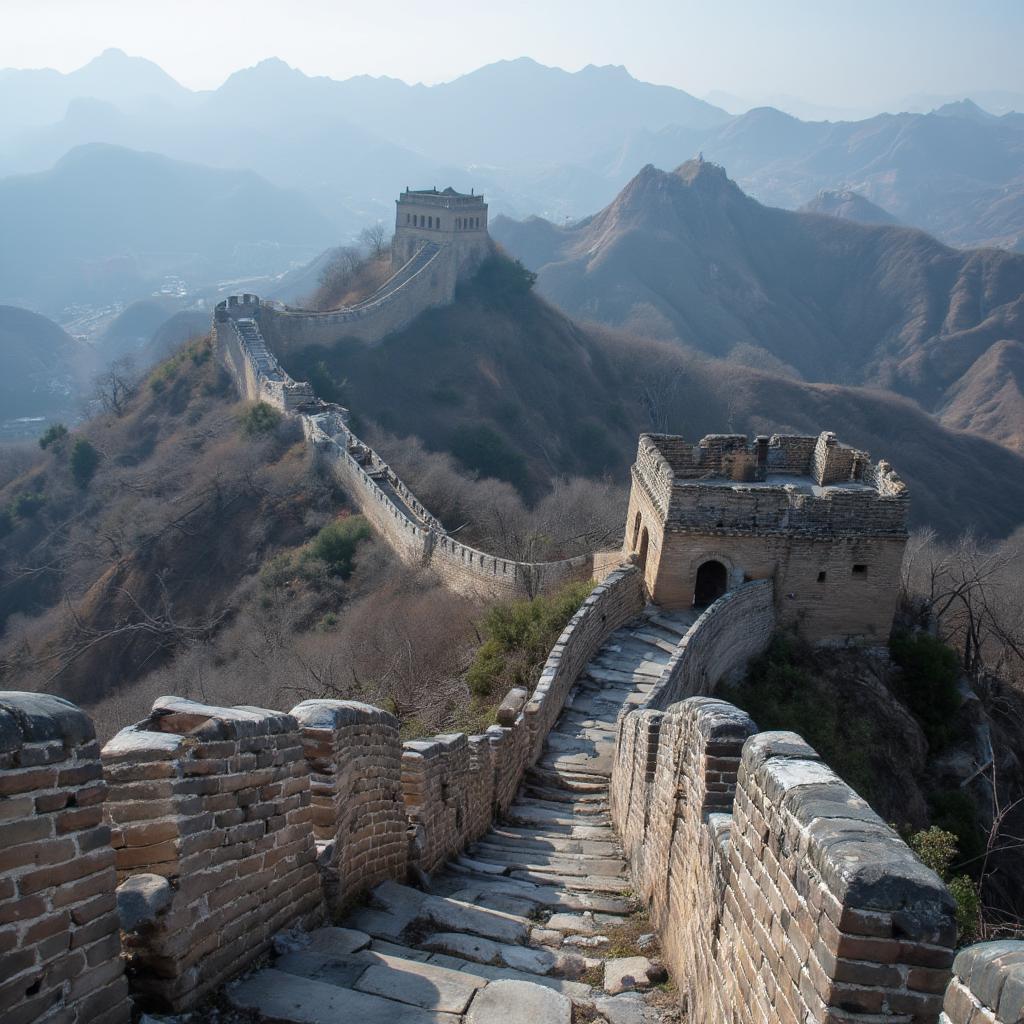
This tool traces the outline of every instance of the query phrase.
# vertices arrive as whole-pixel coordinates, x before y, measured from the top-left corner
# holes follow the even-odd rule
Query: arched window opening
[[[716,560],[709,560],[701,565],[697,570],[693,603],[695,607],[707,607],[724,594],[728,588],[728,573],[726,567],[720,562]]]

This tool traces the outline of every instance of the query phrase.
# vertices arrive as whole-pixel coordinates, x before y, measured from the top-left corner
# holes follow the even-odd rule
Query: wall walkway
[[[523,598],[556,591],[567,584],[595,578],[595,556],[589,555],[549,562],[520,562],[479,551],[454,539],[383,460],[347,427],[343,410],[317,400],[309,384],[294,382],[283,370],[261,334],[259,300],[250,294],[225,300],[218,308],[213,325],[219,358],[231,374],[243,398],[268,402],[285,413],[299,417],[305,436],[367,518],[404,562],[410,565],[427,565],[454,591],[491,600]],[[612,562],[603,561],[600,567],[602,574],[618,561],[617,555]]]

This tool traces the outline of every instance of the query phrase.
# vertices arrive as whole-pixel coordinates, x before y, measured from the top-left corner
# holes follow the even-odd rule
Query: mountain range
[[[0,175],[44,171],[76,145],[103,142],[217,167],[252,170],[279,187],[300,189],[333,222],[350,232],[377,218],[389,222],[393,197],[407,184],[447,184],[486,191],[494,212],[573,220],[605,204],[646,162],[670,168],[700,153],[729,167],[741,186],[762,202],[797,209],[824,191],[853,190],[904,223],[925,228],[953,245],[1020,247],[1024,232],[1024,114],[991,115],[970,101],[951,102],[929,113],[883,114],[854,122],[802,121],[773,108],[755,108],[737,116],[675,88],[639,82],[620,66],[590,67],[571,73],[524,58],[490,64],[444,85],[408,85],[394,78],[359,76],[341,80],[308,76],[273,58],[234,73],[216,90],[191,93],[149,62],[108,50],[82,69],[64,77],[52,71],[0,71]]]
[[[4,243],[0,250],[0,301],[53,313],[74,302],[130,300],[149,293],[165,276],[178,274],[202,283],[264,272],[307,261],[337,238],[340,229],[304,195],[271,184],[250,171],[230,171],[183,163],[163,156],[97,143],[74,148],[49,171],[0,179],[0,221],[4,226]]]
[[[1024,348],[1024,255],[993,249],[966,251],[950,248],[920,230],[896,226],[864,224],[833,216],[765,207],[742,192],[719,165],[691,160],[672,173],[645,166],[607,208],[567,228],[536,218],[519,223],[499,217],[490,224],[494,237],[538,274],[538,291],[570,315],[680,342],[698,351],[799,380],[879,388],[909,397],[941,421],[1019,448],[1024,429],[1021,365]]]

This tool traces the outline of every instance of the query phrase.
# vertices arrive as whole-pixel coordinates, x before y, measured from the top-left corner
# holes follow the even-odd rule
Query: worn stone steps
[[[229,991],[235,1006],[256,1009],[268,1020],[314,1024],[357,1021],[361,1024],[571,1024],[575,1005],[586,1020],[611,1024],[658,1024],[662,1015],[640,994],[610,997],[583,980],[604,964],[600,951],[573,945],[615,925],[637,909],[625,859],[608,814],[608,791],[618,717],[622,709],[644,701],[694,617],[689,613],[667,615],[652,607],[636,622],[615,632],[581,675],[537,763],[529,768],[519,793],[502,818],[429,881],[429,892],[386,881],[346,918],[345,928],[325,928],[311,934],[307,946],[284,955]]]

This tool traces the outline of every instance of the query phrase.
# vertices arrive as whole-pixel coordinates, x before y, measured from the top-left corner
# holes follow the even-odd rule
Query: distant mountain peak
[[[713,162],[705,160],[700,156],[686,161],[672,173],[682,181],[689,185],[709,185],[715,187],[728,186],[735,189],[735,184],[729,179],[724,167]]]
[[[979,121],[988,121],[996,119],[996,116],[983,109],[969,97],[958,101],[947,103],[934,110],[932,114],[945,117],[956,117]]]
[[[805,212],[828,215],[863,224],[882,225],[894,225],[900,223],[896,217],[861,194],[849,188],[843,188],[835,190],[822,190],[810,201],[800,208],[800,212]]]

